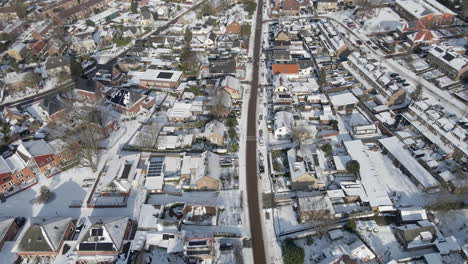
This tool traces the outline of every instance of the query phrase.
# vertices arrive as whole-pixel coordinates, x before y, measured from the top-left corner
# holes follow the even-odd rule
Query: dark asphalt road
[[[246,161],[247,193],[252,241],[254,264],[266,264],[266,260],[264,242],[262,230],[262,222],[261,217],[262,209],[259,202],[260,196],[258,189],[257,160],[257,123],[256,119],[257,99],[257,95],[259,84],[259,76],[260,58],[261,46],[262,26],[263,4],[263,0],[258,0],[257,4],[258,6],[257,12],[255,33],[254,41],[253,66],[251,88],[250,98],[248,104],[248,109],[246,153]]]

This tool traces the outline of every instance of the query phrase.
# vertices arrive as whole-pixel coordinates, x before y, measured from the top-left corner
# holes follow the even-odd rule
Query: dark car
[[[361,40],[357,40],[356,42],[358,45],[362,45],[363,44]]]

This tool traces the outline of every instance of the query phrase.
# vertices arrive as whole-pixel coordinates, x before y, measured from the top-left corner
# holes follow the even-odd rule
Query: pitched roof
[[[133,107],[132,106],[143,98],[143,95],[139,93],[133,92],[129,90],[123,89],[114,89],[108,98],[112,103],[123,106],[127,108]]]
[[[272,68],[273,74],[283,73],[286,74],[295,74],[299,73],[299,64],[273,64]]]
[[[24,233],[17,245],[17,252],[56,252],[64,238],[67,229],[73,218],[56,217],[47,219],[41,217],[31,218],[31,224],[27,230]]]
[[[62,102],[58,99],[56,95],[46,97],[41,103],[40,106],[43,110],[47,112],[49,116],[54,114],[64,109],[65,108]]]
[[[81,79],[78,79],[75,85],[75,87],[76,89],[90,92],[96,92],[96,88],[99,84],[97,81],[89,79],[85,79],[79,78]]]

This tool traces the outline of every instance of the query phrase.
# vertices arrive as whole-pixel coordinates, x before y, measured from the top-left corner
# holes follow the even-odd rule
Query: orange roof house
[[[284,74],[295,74],[299,73],[299,64],[273,64],[272,68],[273,74],[283,73]]]

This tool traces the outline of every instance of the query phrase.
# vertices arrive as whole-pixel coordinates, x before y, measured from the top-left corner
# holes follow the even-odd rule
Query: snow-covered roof
[[[448,66],[458,71],[468,66],[468,59],[465,57],[455,52],[450,51],[447,47],[441,46],[437,46],[429,50],[429,54],[430,54],[436,57],[443,62]]]
[[[401,141],[396,137],[391,137],[387,138],[381,139],[379,141],[388,152],[412,175],[424,189],[434,188],[439,186],[439,182],[417,161],[415,159],[404,147]]]
[[[379,177],[386,177],[386,174],[379,174],[379,168],[374,166],[373,162],[370,162],[370,155],[374,155],[374,152],[368,150],[362,142],[361,140],[356,140],[352,141],[347,141],[343,142],[346,149],[352,159],[358,161],[360,165],[360,171],[359,173],[363,187],[368,198],[370,203],[371,207],[386,206],[394,206],[388,195],[386,188],[381,184],[381,180],[379,180]]]
[[[333,105],[336,106],[342,106],[346,105],[355,104],[359,101],[352,93],[348,92],[340,94],[330,96],[330,100]]]
[[[154,81],[175,82],[179,80],[184,72],[180,71],[160,70],[148,69],[140,76],[140,80],[153,81]]]

